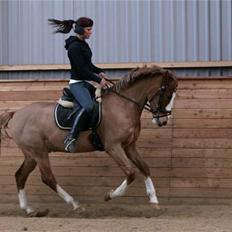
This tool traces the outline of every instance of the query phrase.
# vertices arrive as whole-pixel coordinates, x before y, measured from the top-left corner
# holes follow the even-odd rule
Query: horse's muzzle
[[[168,117],[165,117],[165,120],[160,120],[160,118],[158,117],[156,117],[152,119],[152,122],[156,124],[160,127],[167,125],[168,119]]]

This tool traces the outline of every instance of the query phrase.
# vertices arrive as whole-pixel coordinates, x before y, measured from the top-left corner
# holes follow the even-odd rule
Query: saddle
[[[81,107],[72,94],[70,89],[66,87],[63,90],[63,94],[61,98],[59,99],[57,104],[56,104],[54,112],[54,116],[55,122],[58,127],[63,130],[70,130],[78,113],[81,109]],[[80,131],[86,131],[91,130],[91,132],[89,138],[94,146],[96,150],[104,150],[104,148],[100,138],[97,132],[97,128],[100,124],[101,120],[101,103],[97,102],[95,99],[95,94],[91,92],[91,95],[94,101],[94,109],[92,114],[91,117],[86,117],[81,126]]]

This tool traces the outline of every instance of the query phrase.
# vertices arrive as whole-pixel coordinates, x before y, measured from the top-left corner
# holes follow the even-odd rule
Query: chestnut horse
[[[149,109],[152,114],[153,122],[157,122],[159,126],[165,125],[171,112],[177,84],[177,80],[173,73],[156,66],[134,69],[126,76],[117,82],[114,86],[107,90],[103,91],[102,98],[102,120],[97,130],[103,143],[105,152],[115,161],[126,175],[126,179],[117,188],[106,193],[105,198],[106,201],[123,195],[129,185],[135,178],[135,173],[133,164],[138,168],[145,177],[145,185],[150,204],[158,206],[158,201],[148,165],[144,161],[139,154],[136,148],[136,141],[139,137],[141,126],[141,115],[144,108],[149,102]],[[65,202],[69,204],[75,209],[80,208],[80,204],[58,184],[52,172],[49,159],[49,152],[64,152],[64,140],[68,132],[60,129],[55,125],[53,114],[56,102],[38,102],[27,106],[15,112],[6,112],[0,115],[0,127],[11,136],[23,153],[25,158],[22,164],[15,174],[16,182],[18,191],[19,205],[25,211],[27,215],[32,215],[36,212],[29,206],[26,195],[25,188],[26,181],[29,175],[35,168],[37,164],[41,173],[41,180],[57,193]],[[81,134],[77,141],[77,152],[90,152],[95,150],[88,138],[90,131],[81,132]]]

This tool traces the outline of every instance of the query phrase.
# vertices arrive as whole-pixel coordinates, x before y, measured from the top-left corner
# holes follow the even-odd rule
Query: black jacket
[[[91,80],[100,83],[101,79],[100,77],[96,75],[102,72],[103,72],[103,70],[93,65],[91,61],[92,55],[92,54],[91,50],[89,46],[86,42],[79,39],[78,37],[74,36],[70,36],[65,42],[65,48],[67,49],[70,62],[71,66],[71,79],[78,80]]]

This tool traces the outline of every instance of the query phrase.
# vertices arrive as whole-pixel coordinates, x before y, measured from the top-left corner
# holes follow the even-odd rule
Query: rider
[[[54,26],[56,29],[55,33],[69,33],[75,24],[74,31],[77,34],[74,36],[70,36],[65,42],[65,47],[67,51],[71,66],[71,77],[69,83],[70,89],[75,99],[80,105],[82,107],[78,114],[70,131],[64,142],[65,146],[65,150],[69,152],[75,152],[75,144],[80,132],[79,128],[80,128],[81,121],[86,115],[91,116],[94,106],[94,104],[90,93],[91,85],[87,81],[93,81],[98,83],[104,88],[110,87],[111,85],[106,74],[105,74],[103,70],[93,65],[91,61],[92,55],[91,49],[85,39],[89,39],[92,33],[93,21],[92,19],[85,17],[80,17],[77,21],[71,20],[66,20],[62,21],[54,19],[49,19],[50,24]]]

